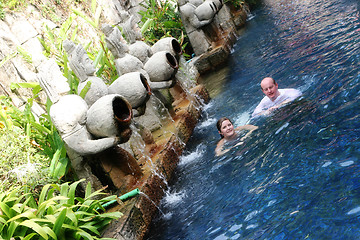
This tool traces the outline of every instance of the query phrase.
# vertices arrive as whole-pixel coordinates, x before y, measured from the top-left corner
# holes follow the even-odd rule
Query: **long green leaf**
[[[66,218],[67,208],[63,208],[61,212],[57,217],[57,219],[55,223],[54,224],[53,229],[52,229],[56,236],[58,236],[60,233],[60,231],[64,222],[65,218]]]
[[[24,238],[22,239],[25,240],[29,240],[36,235],[38,235],[36,233],[32,233],[28,235]]]
[[[32,220],[26,220],[22,222],[19,225],[27,227],[31,229],[37,233],[43,238],[46,240],[48,239],[48,235],[44,229],[38,224]]]
[[[44,202],[47,195],[48,190],[51,186],[51,184],[48,184],[43,187],[39,197],[39,201],[38,203],[39,205],[43,203]]]
[[[15,232],[15,231],[19,225],[19,223],[14,221],[12,222],[10,222],[10,224],[7,230],[7,235],[9,239],[12,238]]]
[[[61,149],[57,149],[51,161],[50,168],[50,173],[52,177],[55,177],[55,168],[57,165],[58,161],[60,157],[61,151]]]
[[[78,185],[79,184],[84,181],[85,181],[85,179],[81,179],[71,184],[68,192],[68,198],[69,196],[68,204],[74,205],[75,203],[75,195],[76,189]]]
[[[81,97],[84,99],[87,93],[90,89],[92,82],[90,81],[89,80],[81,91],[79,95]]]

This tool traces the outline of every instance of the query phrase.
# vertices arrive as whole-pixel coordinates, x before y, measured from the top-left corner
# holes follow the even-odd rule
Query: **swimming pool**
[[[217,239],[360,239],[360,105],[358,101],[360,94],[360,39],[359,0],[264,0],[262,5],[252,16],[234,48],[225,78],[216,88],[221,88],[206,107],[201,121],[197,126],[176,172],[176,177],[160,206],[161,213],[153,222],[148,239]],[[251,120],[250,115],[263,96],[259,84],[265,76],[271,76],[278,81],[279,88],[299,88],[303,93],[303,97],[291,104],[280,109],[269,117]],[[223,116],[231,117],[235,126],[248,123],[260,126],[244,144],[220,157],[214,157],[214,150],[219,137],[215,126],[216,120]]]

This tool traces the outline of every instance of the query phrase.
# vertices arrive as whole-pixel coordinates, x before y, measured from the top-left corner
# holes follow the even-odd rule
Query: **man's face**
[[[278,88],[278,84],[273,82],[275,81],[274,80],[269,78],[265,78],[261,83],[261,86],[263,93],[273,101],[279,96]]]

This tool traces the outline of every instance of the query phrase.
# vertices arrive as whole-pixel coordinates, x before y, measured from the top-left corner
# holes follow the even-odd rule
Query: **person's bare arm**
[[[246,130],[250,131],[246,133],[245,136],[240,139],[241,141],[245,141],[243,140],[246,139],[250,134],[251,136],[251,133],[257,129],[258,129],[258,126],[256,126],[248,124],[249,125],[245,125],[237,127],[236,130]]]

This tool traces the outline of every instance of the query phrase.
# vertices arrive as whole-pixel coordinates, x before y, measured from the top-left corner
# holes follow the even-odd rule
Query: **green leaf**
[[[51,161],[50,168],[50,173],[52,177],[55,177],[55,167],[56,167],[61,153],[61,149],[57,149]]]
[[[24,218],[31,219],[36,217],[31,209],[26,210],[28,211],[22,213],[18,215],[13,217],[14,218],[9,219],[8,222],[11,222],[16,220],[20,218]]]
[[[38,84],[40,83],[34,82],[18,83],[16,83],[12,82],[10,85],[10,89],[13,91],[19,88],[35,88],[41,85]]]
[[[91,194],[92,189],[91,188],[91,184],[89,181],[86,187],[85,195],[85,199],[87,199]]]
[[[28,234],[25,238],[22,239],[25,240],[29,240],[36,235],[38,234],[34,233],[30,233],[32,234]]]
[[[41,237],[47,240],[48,239],[48,235],[44,229],[38,224],[32,220],[26,220],[22,222],[18,225],[23,226],[25,226],[33,230],[38,233]]]
[[[93,240],[94,238],[88,233],[82,230],[78,230],[80,231],[77,231],[75,236],[76,236],[77,239]]]
[[[48,184],[43,187],[39,197],[39,204],[38,202],[39,206],[41,204],[45,201],[46,195],[47,194],[48,190],[51,186],[51,184]]]
[[[66,218],[67,208],[63,208],[61,212],[57,217],[57,219],[55,223],[54,224],[53,229],[52,229],[56,236],[60,235],[59,234],[65,219]]]
[[[74,205],[75,203],[75,195],[76,189],[78,185],[79,184],[84,181],[85,181],[85,179],[81,179],[71,184],[68,192],[68,198],[69,196],[68,204]]]
[[[84,87],[81,91],[79,95],[81,97],[84,99],[87,93],[90,89],[91,85],[91,81],[88,81]]]
[[[97,234],[95,235],[100,235],[100,232],[97,230],[98,229],[90,224],[85,224],[79,227],[82,228],[80,229],[91,231],[91,232]]]
[[[11,223],[10,221],[10,224],[7,230],[7,235],[9,239],[13,237],[14,234],[16,229],[19,225],[19,223],[17,222],[12,221]]]

